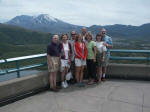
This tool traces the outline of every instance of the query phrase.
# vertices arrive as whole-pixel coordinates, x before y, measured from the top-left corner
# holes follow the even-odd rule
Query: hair
[[[80,35],[82,38],[81,34],[77,34],[75,40],[77,42],[79,38]],[[82,40],[81,40],[82,42],[84,41]]]
[[[61,41],[64,35],[65,36],[66,35],[67,37],[67,39],[69,39],[68,34],[64,34],[61,35]]]
[[[59,36],[55,34],[55,36],[54,34],[52,38],[57,37],[59,40]]]
[[[97,40],[98,35],[99,36],[103,37],[102,36],[101,34],[97,34],[96,37],[96,42]],[[102,37],[101,40],[102,42]]]
[[[90,32],[89,30],[85,37],[86,41],[87,39],[87,37],[90,36],[92,41],[93,36],[92,38],[92,35],[91,30]]]

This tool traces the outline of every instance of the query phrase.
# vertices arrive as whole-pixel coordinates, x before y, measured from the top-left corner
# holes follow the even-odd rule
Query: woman
[[[98,83],[101,83],[102,67],[105,66],[106,66],[106,53],[107,49],[105,45],[104,47],[104,42],[102,40],[102,35],[98,34],[96,36],[96,44],[97,52],[96,57],[97,69]]]
[[[81,87],[82,86],[84,86],[83,79],[83,72],[84,68],[86,65],[87,50],[86,45],[83,41],[82,38],[81,34],[79,34],[76,36],[76,40],[74,44],[75,58],[76,73],[76,77],[77,85]]]
[[[90,85],[94,83],[96,78],[96,42],[92,41],[92,36],[91,32],[88,32],[86,35],[86,40],[87,38],[86,44],[88,52],[87,57],[87,61],[86,59],[87,65],[88,74],[90,77],[90,79],[88,83]]]
[[[61,37],[62,41],[62,43],[61,43],[59,48],[60,52],[61,60],[61,85],[63,88],[67,88],[68,86],[68,84],[66,80],[65,81],[65,77],[67,73],[70,66],[71,60],[71,45],[68,41],[68,35],[67,34],[63,34]]]
[[[52,42],[48,45],[47,50],[47,60],[49,72],[49,78],[50,86],[50,90],[57,92],[58,90],[57,86],[56,85],[56,76],[59,68],[60,54],[58,49],[59,47],[59,39],[58,35],[54,35],[52,39]]]

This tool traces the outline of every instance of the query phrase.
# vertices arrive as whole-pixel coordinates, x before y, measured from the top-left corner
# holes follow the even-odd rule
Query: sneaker
[[[68,84],[66,80],[65,79],[65,82],[64,82],[67,89],[68,85]]]
[[[61,83],[62,88],[66,88],[67,87],[64,81]]]
[[[86,85],[82,82],[80,82],[78,86],[80,87],[84,87]]]

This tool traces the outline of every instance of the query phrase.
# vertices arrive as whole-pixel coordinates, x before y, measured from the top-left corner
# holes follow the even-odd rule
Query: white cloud
[[[120,0],[107,0],[103,1],[99,0],[0,0],[0,20],[7,20],[12,18],[18,15],[24,15],[22,14],[31,15],[35,15],[43,13],[45,13],[62,20],[70,23],[75,24],[89,26],[95,24],[99,25],[118,24],[125,24],[140,25],[145,23],[150,22],[150,10],[149,12],[150,1],[148,0],[124,0],[126,1]]]

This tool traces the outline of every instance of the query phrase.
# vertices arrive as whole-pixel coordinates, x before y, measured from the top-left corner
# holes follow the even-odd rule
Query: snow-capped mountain
[[[49,14],[41,14],[37,16],[31,16],[25,15],[17,16],[6,23],[7,24],[15,25],[18,26],[34,30],[53,33],[59,33],[57,32],[61,33],[65,32],[65,33],[69,32],[74,29],[74,30],[78,30],[77,31],[81,28],[81,26],[73,25],[66,22],[64,22],[58,19],[48,15]]]

